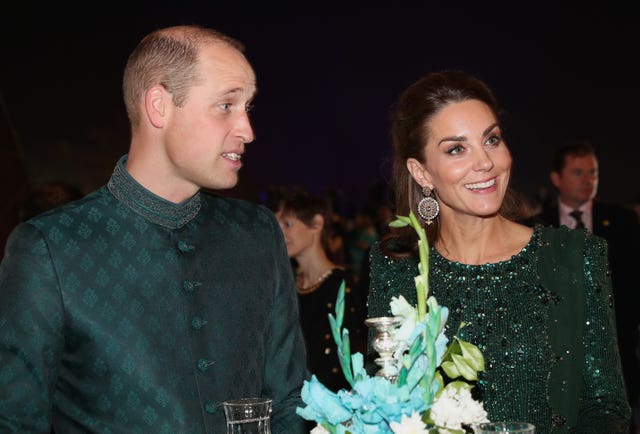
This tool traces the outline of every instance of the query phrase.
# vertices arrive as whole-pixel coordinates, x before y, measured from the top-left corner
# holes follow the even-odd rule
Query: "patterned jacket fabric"
[[[144,189],[125,170],[126,155],[120,159],[108,184],[83,198],[21,224],[11,234],[0,270],[0,432],[49,432],[52,425],[58,433],[225,433],[225,419],[221,404],[223,400],[253,396],[273,397],[272,433],[303,433],[305,423],[294,411],[301,404],[300,389],[307,375],[304,343],[299,326],[296,293],[286,249],[277,221],[270,211],[259,205],[202,192],[181,204],[173,204]]]

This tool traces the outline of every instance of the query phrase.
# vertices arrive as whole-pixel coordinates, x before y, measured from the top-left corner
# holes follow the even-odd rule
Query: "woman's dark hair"
[[[321,196],[314,195],[305,190],[297,188],[283,195],[280,199],[277,209],[285,217],[290,216],[298,219],[308,226],[312,226],[314,217],[319,214],[323,217],[324,221],[321,237],[322,246],[325,252],[329,252],[329,240],[332,229],[332,207],[329,199]]]
[[[472,100],[478,100],[486,104],[499,120],[499,112],[496,99],[487,85],[479,79],[463,71],[452,70],[429,73],[423,76],[412,84],[401,94],[394,107],[392,120],[393,164],[393,188],[396,201],[396,215],[408,215],[411,209],[417,217],[417,203],[423,198],[421,186],[414,181],[406,166],[407,159],[413,158],[425,164],[425,147],[429,137],[428,122],[448,104]],[[416,237],[411,228],[404,228],[397,230],[391,230],[382,245],[384,251],[390,245],[389,241],[394,239],[393,248],[403,250],[414,246]],[[508,218],[516,218],[518,206],[517,201],[512,192],[508,191],[500,212]],[[424,225],[430,242],[434,241],[437,236],[439,226],[437,219],[430,225]]]

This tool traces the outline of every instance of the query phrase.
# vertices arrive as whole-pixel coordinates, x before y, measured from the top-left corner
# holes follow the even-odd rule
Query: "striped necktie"
[[[576,229],[585,229],[585,225],[581,217],[583,213],[582,211],[578,210],[574,210],[568,214],[576,220],[575,230]]]

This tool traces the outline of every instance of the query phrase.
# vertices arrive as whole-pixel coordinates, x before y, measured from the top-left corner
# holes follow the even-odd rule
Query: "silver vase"
[[[397,362],[393,355],[399,344],[394,337],[394,331],[403,321],[401,317],[393,316],[395,317],[381,317],[369,318],[365,320],[365,325],[376,332],[372,341],[372,347],[378,353],[379,357],[374,360],[380,368],[375,375],[385,378],[392,382],[396,381],[399,369]]]

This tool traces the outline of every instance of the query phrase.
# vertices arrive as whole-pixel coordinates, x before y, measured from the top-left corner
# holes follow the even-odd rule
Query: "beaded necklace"
[[[334,269],[329,269],[316,280],[316,282],[311,285],[306,287],[302,287],[298,286],[296,287],[297,293],[302,295],[311,293],[321,286],[322,283],[332,274],[333,270]]]

